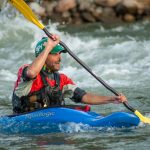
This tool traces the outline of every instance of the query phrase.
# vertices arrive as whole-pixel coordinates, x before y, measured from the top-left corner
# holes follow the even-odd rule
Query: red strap
[[[86,112],[90,111],[90,107],[91,106],[87,105],[83,107],[82,106],[78,106],[74,108],[77,110],[78,110]]]

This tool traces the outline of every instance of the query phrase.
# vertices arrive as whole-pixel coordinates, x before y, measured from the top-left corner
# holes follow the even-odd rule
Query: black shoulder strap
[[[56,82],[56,86],[59,86],[60,88],[60,76],[59,72],[54,72],[54,79]]]
[[[46,80],[46,76],[42,70],[40,73],[44,86],[47,86],[48,84]]]
[[[59,86],[60,88],[60,76],[59,72],[54,72],[54,79],[56,82],[56,86]],[[45,86],[49,85],[50,86],[47,82],[46,79],[46,75],[42,70],[40,73],[44,86]]]

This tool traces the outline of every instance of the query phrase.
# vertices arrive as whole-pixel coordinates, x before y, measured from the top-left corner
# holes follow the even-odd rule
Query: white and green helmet
[[[37,44],[35,48],[35,56],[37,57],[45,48],[44,43],[48,41],[48,37],[45,37],[41,39]],[[53,54],[60,52],[66,53],[66,51],[63,46],[62,46],[59,44],[57,44],[51,51],[50,53]]]

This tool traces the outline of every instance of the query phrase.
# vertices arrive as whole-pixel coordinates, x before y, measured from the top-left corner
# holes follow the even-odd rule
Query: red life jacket
[[[62,105],[63,101],[63,97],[62,92],[63,87],[68,84],[74,84],[71,79],[70,79],[66,76],[64,74],[54,73],[54,79],[50,79],[45,75],[42,72],[37,75],[36,79],[34,79],[29,93],[27,96],[23,96],[19,98],[17,96],[15,93],[15,90],[18,86],[21,81],[22,74],[23,68],[20,68],[18,72],[18,78],[16,82],[14,91],[13,96],[13,103],[14,101],[13,108],[14,112],[18,113],[22,112],[30,111],[35,109],[44,107],[45,105],[46,107],[51,106]],[[26,64],[24,67],[27,66]],[[15,105],[17,104],[18,106]],[[16,111],[14,110],[18,110]],[[19,101],[21,102],[18,102]],[[19,110],[19,112],[18,111]]]
[[[36,80],[35,78],[32,84],[32,86],[30,92],[31,93],[37,91],[38,91],[44,86],[43,83],[40,73],[39,73],[36,78]],[[65,75],[61,73],[60,76],[60,90],[62,90],[64,86],[70,84],[74,85],[73,81]],[[24,68],[28,66],[28,64],[24,65],[20,68],[18,72],[18,76],[17,80],[15,84],[14,90],[18,87],[19,83],[20,82],[21,82],[22,73]],[[51,85],[50,86],[54,87],[56,83],[56,82],[54,79],[50,79],[46,78],[47,82]]]

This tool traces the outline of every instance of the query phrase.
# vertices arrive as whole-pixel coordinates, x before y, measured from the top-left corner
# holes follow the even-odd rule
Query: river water
[[[88,65],[97,76],[99,76],[110,85],[118,91],[125,94],[128,98],[129,104],[138,110],[145,116],[150,117],[150,67],[150,22],[147,21],[138,23],[121,25],[102,25],[98,23],[96,24],[76,26],[61,26],[50,22],[47,27],[50,32],[60,35],[62,41],[83,61]],[[150,147],[150,126],[142,123],[137,128],[125,129],[110,129],[97,131],[83,131],[79,126],[75,126],[61,133],[55,133],[40,135],[10,135],[0,134],[0,149],[10,149],[14,150],[27,149],[33,149],[46,150],[50,149],[54,150],[61,149],[76,150],[81,149],[85,150],[98,149],[127,150],[148,150]],[[44,33],[34,25],[27,21],[21,16],[12,14],[13,10],[8,10],[2,10],[0,17],[0,115],[7,115],[12,113],[11,96],[18,67],[23,64],[30,63],[34,57],[34,48],[37,41],[44,36]],[[61,71],[71,77],[77,85],[89,92],[93,92],[97,94],[113,95],[108,91],[90,75],[74,60],[67,54],[62,54],[62,67]],[[92,110],[102,114],[108,114],[117,111],[128,111],[123,105],[107,104],[109,105],[92,106]]]

